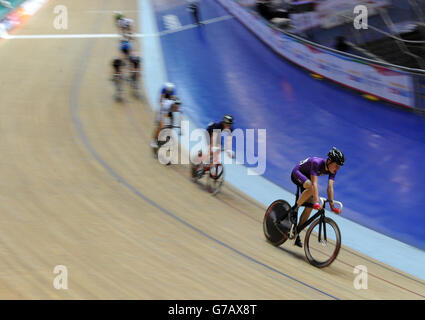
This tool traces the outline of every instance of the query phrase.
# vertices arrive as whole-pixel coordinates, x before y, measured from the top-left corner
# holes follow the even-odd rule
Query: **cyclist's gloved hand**
[[[338,208],[336,208],[332,207],[332,211],[337,214],[340,214],[341,212],[342,211]]]
[[[317,210],[321,209],[321,205],[319,203],[315,203],[313,206],[313,209]]]

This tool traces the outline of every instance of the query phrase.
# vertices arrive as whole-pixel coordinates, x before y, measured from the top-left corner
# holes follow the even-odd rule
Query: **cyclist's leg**
[[[141,72],[137,71],[135,73],[134,81],[135,89],[139,89],[139,87],[140,73]]]
[[[311,208],[307,208],[307,207],[304,209],[299,221],[299,225],[302,225],[303,224],[308,220],[313,209]]]
[[[118,91],[118,78],[117,73],[114,73],[112,76],[112,81],[115,88],[115,91]]]
[[[159,135],[160,132],[163,127],[163,115],[159,110],[156,115],[155,123],[155,127],[153,135],[153,140],[151,144],[152,146],[157,144],[158,139]]]
[[[118,73],[115,73],[113,77],[114,83],[116,89],[116,93],[119,95],[121,92],[122,90],[121,75],[118,71]]]
[[[310,200],[312,198],[313,194],[312,184],[310,180],[298,170],[296,168],[292,171],[291,175],[291,179],[294,184],[301,188],[301,194],[296,204],[293,209],[297,212],[298,211],[298,207],[302,206],[305,202]],[[312,210],[304,210],[302,216],[300,220],[300,224],[303,221],[307,220],[311,211]],[[305,209],[309,209],[311,208],[307,208]]]
[[[313,193],[310,180],[306,180],[303,185],[301,189],[302,192],[296,206],[302,205],[306,202],[310,202],[310,204],[313,200]],[[312,208],[305,207],[302,213],[298,223],[297,226],[302,226],[309,218],[312,211]],[[302,242],[299,235],[298,230],[296,227],[293,231],[294,235],[296,235],[295,241],[295,245],[302,248],[303,246]]]
[[[313,193],[312,184],[310,180],[298,170],[296,168],[292,171],[291,176],[291,178],[292,182],[301,188],[301,194],[296,204],[299,207],[306,202],[309,198],[313,196]]]
[[[206,168],[204,169],[209,169],[211,166],[213,162],[213,160],[214,154],[213,149],[215,145],[213,139],[213,134],[210,134],[209,139],[210,139],[208,148],[209,152],[208,153],[204,158],[204,160],[206,164],[204,167]]]
[[[155,127],[152,140],[151,143],[151,147],[156,148],[158,148],[158,140],[159,134],[163,127],[163,115],[159,112],[158,111],[157,118],[155,121]]]
[[[118,76],[118,88],[119,92],[122,92],[123,90],[123,75],[121,71]]]
[[[157,138],[158,140],[159,131],[161,116],[161,115],[158,110],[155,116],[154,128],[152,136],[151,144],[151,147],[156,148],[158,147]]]
[[[175,125],[174,122],[174,114],[172,110],[168,113],[168,118],[170,126],[174,126]]]
[[[218,150],[221,151],[221,135],[213,131],[209,134],[210,141],[209,148],[210,163],[213,163],[214,158],[215,154],[214,150]]]
[[[137,81],[137,71],[133,70],[131,72],[131,76],[130,76],[133,89],[137,89],[138,88]]]
[[[208,127],[207,130],[207,134],[206,132],[207,140],[209,140],[209,144],[205,153],[204,153],[202,149],[198,151],[198,159],[199,163],[198,167],[204,171],[205,169],[205,171],[209,170],[210,166],[209,162],[210,156],[212,153],[212,141],[211,136],[208,131]]]
[[[156,140],[158,139],[160,131],[163,129],[164,125],[164,114],[161,114],[160,116],[160,120],[159,120],[155,136]]]

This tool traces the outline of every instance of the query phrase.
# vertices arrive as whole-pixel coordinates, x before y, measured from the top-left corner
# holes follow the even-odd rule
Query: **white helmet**
[[[170,92],[173,90],[174,90],[175,86],[173,83],[169,82],[168,82],[166,83],[165,84],[165,89]]]

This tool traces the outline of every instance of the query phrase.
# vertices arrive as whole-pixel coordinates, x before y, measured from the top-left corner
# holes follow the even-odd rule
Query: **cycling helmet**
[[[336,162],[339,165],[343,166],[345,161],[345,157],[344,155],[340,150],[335,147],[334,147],[329,151],[328,156],[328,160],[329,158],[332,162]]]
[[[169,82],[165,84],[165,88],[168,92],[172,92],[170,91],[174,90],[175,86],[173,83]]]
[[[118,20],[122,19],[124,17],[122,13],[123,12],[115,11],[114,14],[115,19]]]
[[[233,124],[233,117],[230,115],[225,115],[223,118],[223,122],[227,124]]]

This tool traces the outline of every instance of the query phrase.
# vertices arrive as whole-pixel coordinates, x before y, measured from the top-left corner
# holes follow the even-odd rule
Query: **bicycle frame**
[[[326,229],[324,220],[326,216],[325,215],[325,206],[327,201],[326,199],[323,203],[323,207],[312,217],[311,217],[303,224],[299,226],[297,226],[296,230],[298,234],[320,216],[318,241],[320,242],[321,240],[321,233],[322,225],[323,223],[324,236],[324,240],[327,241]],[[297,202],[299,198],[300,192],[300,188],[301,187],[297,186],[296,201]],[[313,205],[309,203],[305,203],[301,206],[308,208],[313,208]]]
[[[325,215],[325,211],[324,207],[318,211],[314,216],[310,218],[303,224],[301,226],[297,226],[297,232],[298,234],[320,216],[319,229],[318,241],[320,242],[321,240],[321,233],[322,225],[323,223],[324,236],[324,240],[327,241],[327,238],[325,224],[324,218],[326,217]],[[305,204],[304,207],[311,207],[312,209],[312,205],[309,204]]]
[[[214,147],[213,147],[210,152],[210,153],[204,156],[203,155],[202,163],[204,163],[204,168],[210,169],[210,167],[216,164],[220,164],[221,166],[220,156],[222,151],[220,148]],[[204,161],[208,159],[208,162]]]

